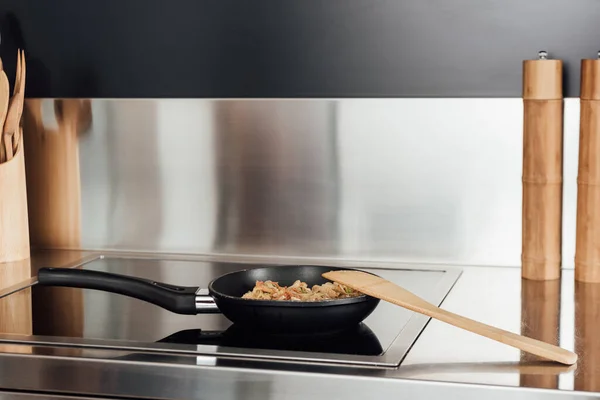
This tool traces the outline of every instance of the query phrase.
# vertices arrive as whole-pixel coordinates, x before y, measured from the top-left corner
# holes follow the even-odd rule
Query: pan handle
[[[151,280],[112,273],[74,268],[41,268],[38,273],[38,284],[42,286],[67,287],[97,290],[120,294],[148,302],[178,314],[194,315],[200,313],[218,313],[219,311],[213,299],[204,290],[197,287],[188,287],[172,285]]]

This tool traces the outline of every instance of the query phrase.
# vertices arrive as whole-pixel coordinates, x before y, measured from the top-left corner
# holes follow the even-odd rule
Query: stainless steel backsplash
[[[477,265],[520,266],[521,230],[522,100],[513,99],[404,99],[218,100],[188,99],[92,100],[92,126],[78,141],[81,188],[81,248],[204,254],[215,253],[380,260]],[[569,98],[565,103],[563,256],[564,267],[573,267],[579,115],[579,100]],[[42,100],[43,125],[55,126],[53,99]]]

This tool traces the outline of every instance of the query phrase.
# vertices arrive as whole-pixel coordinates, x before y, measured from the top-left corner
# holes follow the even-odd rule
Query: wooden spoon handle
[[[576,354],[560,347],[535,339],[527,337],[473,320],[468,318],[431,305],[423,314],[471,332],[511,346],[526,352],[567,365],[571,365],[576,363],[578,358]]]
[[[3,145],[4,143],[6,161],[10,161],[13,157],[14,156],[13,151],[12,140],[12,136],[8,134],[4,134],[4,138]]]
[[[403,288],[393,283],[375,275],[357,271],[331,271],[322,275],[327,279],[340,283],[363,293],[445,322],[449,324],[519,349],[538,356],[569,365],[575,364],[578,358],[576,354],[560,347],[538,340],[523,336],[488,325],[442,309],[432,304]]]
[[[4,135],[0,133],[0,164],[6,162],[6,154],[4,140]]]
[[[15,135],[13,138],[13,154],[17,154],[19,144],[23,135],[23,130],[22,126],[20,126],[15,134]]]

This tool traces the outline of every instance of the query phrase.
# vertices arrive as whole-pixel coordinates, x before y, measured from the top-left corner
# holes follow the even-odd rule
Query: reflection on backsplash
[[[53,158],[65,151],[46,144],[67,133],[56,121],[52,99],[42,99],[38,117],[30,113],[24,132],[28,159],[28,182],[31,187],[55,187],[55,182],[72,182],[66,176],[77,177],[80,190],[67,208],[71,211],[55,214],[52,207],[66,207],[59,199],[46,199],[44,204],[32,202],[39,210],[30,225],[39,231],[56,231],[58,225],[69,226],[80,207],[78,240],[39,243],[44,247],[173,252],[325,257],[484,265],[520,265],[521,241],[522,99],[409,99],[217,100],[189,99],[91,100],[92,124],[83,134],[75,135],[78,166],[64,162],[60,168],[51,168]],[[579,101],[568,99],[565,106],[565,173],[563,261],[566,267],[573,267],[578,125]]]
[[[26,102],[24,116],[24,130],[27,134],[25,150],[28,205],[31,245],[48,248],[79,248],[81,244],[81,184],[79,152],[81,133],[87,131],[91,125],[91,104],[89,100],[69,99],[59,99],[50,101],[51,120],[57,122],[50,127],[44,123],[50,118],[43,114],[45,100],[32,99]]]
[[[295,253],[300,250],[320,255],[338,253],[339,235],[339,152],[336,135],[338,119],[337,102],[290,102],[272,103],[271,108],[264,102],[217,102],[210,105],[213,119],[216,196],[216,220],[213,249],[220,252],[262,252]]]

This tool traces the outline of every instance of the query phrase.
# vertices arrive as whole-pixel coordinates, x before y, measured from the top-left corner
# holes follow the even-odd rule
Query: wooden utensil
[[[18,53],[17,61],[16,70],[15,84],[13,90],[13,95],[15,95],[19,92],[21,79],[21,70],[22,66],[21,61],[21,50],[19,50]]]
[[[3,127],[4,145],[6,152],[6,161],[12,159],[14,152],[14,142],[13,138],[18,135],[23,108],[24,98],[24,54],[20,49],[18,53],[17,72],[15,82],[14,94],[9,103],[7,116]]]
[[[19,95],[20,101],[20,107],[18,121],[19,119],[19,129],[16,130],[13,135],[13,152],[16,153],[18,146],[21,141],[20,139],[22,135],[22,123],[21,117],[23,112],[24,102],[24,96],[26,84],[26,66],[25,55],[23,50],[20,51],[20,56],[18,59],[18,67],[17,71],[18,77],[18,88],[15,84],[14,93],[13,97]]]
[[[9,83],[7,76],[3,69],[3,65],[0,59],[0,126],[4,126],[4,124],[7,114],[9,103],[10,90]],[[6,162],[6,153],[3,135],[0,135],[0,163]]]
[[[570,365],[577,363],[577,354],[556,346],[534,339],[526,337],[507,331],[443,310],[401,287],[384,279],[365,272],[355,271],[333,271],[322,274],[325,278],[347,286],[363,293],[439,320],[474,333],[542,357],[565,364]]]

